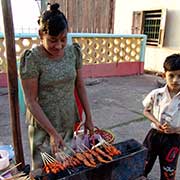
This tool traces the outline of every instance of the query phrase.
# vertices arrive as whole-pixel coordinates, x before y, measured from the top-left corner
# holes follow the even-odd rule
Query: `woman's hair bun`
[[[50,6],[50,10],[53,11],[57,11],[60,6],[58,3],[56,3],[51,5]]]
[[[53,4],[48,4],[47,9],[41,15],[38,20],[38,24],[40,25],[40,30],[50,35],[55,36],[56,36],[62,32],[66,29],[68,28],[68,23],[66,18],[63,13],[59,10],[60,5],[57,3]]]

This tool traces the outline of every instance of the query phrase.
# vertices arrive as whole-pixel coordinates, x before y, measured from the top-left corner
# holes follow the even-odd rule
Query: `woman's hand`
[[[88,129],[91,136],[92,135],[94,134],[94,126],[92,121],[90,117],[89,120],[87,117],[84,124],[84,131],[86,134]]]
[[[52,135],[50,135],[50,141],[51,151],[53,154],[57,153],[59,148],[62,147],[66,146],[65,145],[65,144],[60,134],[56,133]]]

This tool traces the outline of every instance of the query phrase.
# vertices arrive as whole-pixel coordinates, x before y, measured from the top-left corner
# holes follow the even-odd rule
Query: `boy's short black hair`
[[[168,71],[173,71],[180,70],[180,54],[173,54],[167,57],[166,58],[164,62],[164,65],[163,65],[165,72]]]

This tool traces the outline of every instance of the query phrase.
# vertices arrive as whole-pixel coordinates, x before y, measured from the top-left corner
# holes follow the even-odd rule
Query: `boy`
[[[159,156],[160,167],[161,171],[161,180],[175,180],[176,170],[179,155],[180,147],[180,54],[172,54],[165,59],[164,64],[164,77],[166,81],[166,85],[164,87],[153,90],[147,95],[143,102],[144,108],[144,115],[152,122],[151,124],[152,128],[148,133],[145,139],[143,145],[148,148],[148,152],[144,174],[146,178],[151,170],[156,160],[157,156]]]

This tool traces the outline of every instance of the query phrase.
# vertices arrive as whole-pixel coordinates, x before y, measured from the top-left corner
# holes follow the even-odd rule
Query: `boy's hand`
[[[162,129],[165,130],[169,127],[171,126],[166,122],[162,125]]]
[[[164,126],[158,121],[157,120],[155,124],[159,131],[164,132]]]
[[[177,128],[175,128],[171,126],[168,124],[165,126],[164,133],[168,134],[172,134],[177,133]]]

